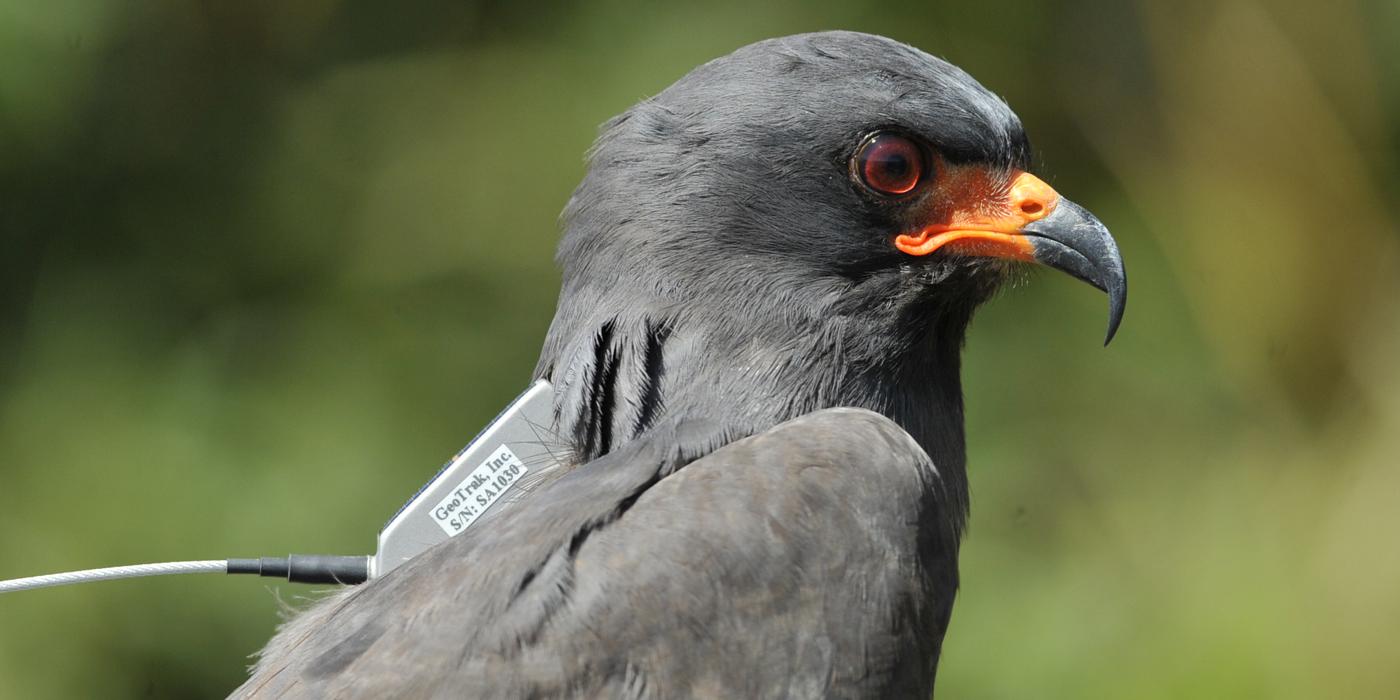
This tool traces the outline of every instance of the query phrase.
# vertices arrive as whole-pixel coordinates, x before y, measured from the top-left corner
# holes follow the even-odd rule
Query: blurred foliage
[[[1377,698],[1400,693],[1400,549],[1400,244],[1393,204],[1400,200],[1400,3],[1145,2],[728,2],[704,8],[632,3],[469,2],[0,0],[0,577],[142,561],[321,551],[367,552],[384,517],[525,383],[553,309],[557,223],[597,124],[702,62],[759,38],[832,27],[888,34],[955,61],[1005,97],[1021,115],[1044,159],[1041,174],[1112,226],[1133,281],[1127,321],[1111,349],[1099,349],[1104,299],[1066,278],[1043,274],[990,305],[975,323],[965,356],[974,515],[963,558],[964,588],[940,667],[939,693],[952,698]],[[179,577],[50,590],[0,598],[0,672],[6,697],[203,697],[227,693],[277,621],[278,598],[306,592],[242,579]]]

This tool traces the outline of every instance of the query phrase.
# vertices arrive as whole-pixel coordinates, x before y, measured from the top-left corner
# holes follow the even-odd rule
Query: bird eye
[[[878,193],[886,195],[901,195],[909,193],[919,184],[924,168],[923,150],[911,139],[895,133],[880,132],[868,137],[856,153],[853,162],[853,170],[865,186]]]

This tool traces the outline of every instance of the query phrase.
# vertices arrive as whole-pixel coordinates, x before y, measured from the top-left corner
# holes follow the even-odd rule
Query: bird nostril
[[[1044,206],[1040,202],[1033,200],[1025,200],[1020,205],[1020,209],[1024,215],[1035,215],[1039,214],[1044,210]]]

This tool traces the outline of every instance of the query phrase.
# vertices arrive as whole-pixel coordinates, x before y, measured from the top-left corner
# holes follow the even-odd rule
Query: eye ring
[[[880,196],[897,197],[909,194],[920,185],[928,168],[924,149],[910,137],[891,131],[878,131],[867,136],[856,150],[851,161],[852,176],[864,187]]]

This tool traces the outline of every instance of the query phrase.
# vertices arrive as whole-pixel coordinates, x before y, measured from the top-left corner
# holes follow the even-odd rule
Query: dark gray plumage
[[[420,556],[377,584],[355,589],[298,617],[263,651],[264,661],[244,692],[274,697],[287,693],[324,697],[663,697],[892,696],[929,689],[955,583],[956,541],[937,474],[908,435],[882,416],[857,409],[829,409],[724,447],[678,471],[693,455],[674,451],[677,440],[704,443],[712,426],[683,424],[630,444],[567,475],[537,494],[550,508],[520,508],[493,529],[474,529]]]
[[[928,697],[957,585],[956,553],[967,508],[959,354],[971,312],[994,292],[1014,263],[982,254],[910,256],[890,244],[942,201],[934,186],[898,201],[873,196],[853,182],[852,151],[872,131],[895,128],[937,151],[941,168],[976,167],[1003,179],[1027,166],[1030,150],[1019,123],[1006,105],[957,68],[897,42],[860,33],[831,32],[764,41],[707,64],[605,125],[587,175],[565,211],[560,304],[536,373],[556,387],[558,427],[580,463],[483,525],[434,548],[384,577],[330,598],[290,622],[268,646],[240,695],[491,697]],[[1122,270],[1110,237],[1083,211],[1067,202],[1031,229],[1036,257],[1112,292],[1116,318],[1121,312]]]

